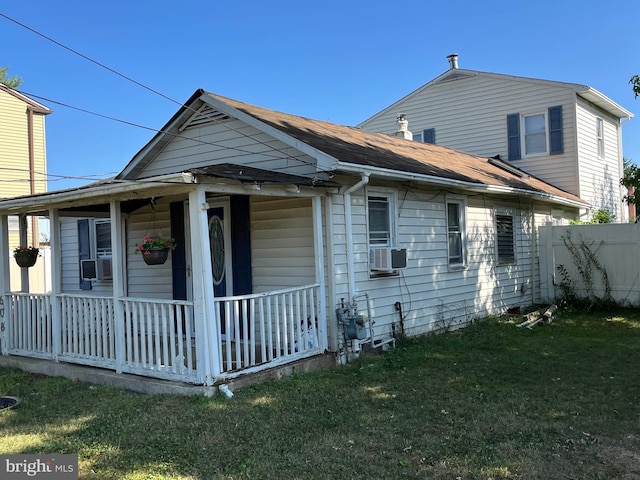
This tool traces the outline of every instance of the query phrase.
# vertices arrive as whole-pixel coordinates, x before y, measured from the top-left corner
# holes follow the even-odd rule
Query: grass
[[[630,310],[613,313],[574,313],[560,316],[553,324],[529,330],[514,327],[519,318],[489,319],[457,332],[411,341],[384,355],[368,355],[352,365],[253,386],[237,391],[232,399],[140,395],[100,386],[29,374],[9,369],[0,369],[0,395],[14,395],[24,399],[20,407],[0,413],[0,453],[79,453],[81,478],[120,479],[361,479],[632,479],[640,477],[640,313]]]

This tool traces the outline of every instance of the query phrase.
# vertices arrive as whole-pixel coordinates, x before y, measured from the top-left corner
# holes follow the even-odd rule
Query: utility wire
[[[163,98],[189,110],[195,113],[199,113],[197,110],[178,101],[110,67],[72,48],[67,46],[56,40],[21,22],[12,18],[5,14],[0,12],[0,16],[21,27],[74,54],[98,66]],[[309,166],[318,167],[311,162],[306,161],[299,157],[295,157],[258,139],[227,124],[216,119],[210,119],[214,122],[234,132],[251,139],[255,142],[259,143],[271,150],[277,151],[281,155],[269,155],[265,152],[260,154],[279,159],[284,158],[296,161]],[[39,97],[35,95],[30,95],[36,98],[43,99],[50,102],[102,117],[108,119],[150,130],[174,135],[174,138],[178,137],[185,138],[205,144],[239,151],[243,153],[253,154],[256,153],[236,148],[225,146],[188,137],[182,137],[176,134],[147,127],[92,112],[79,108],[66,105]],[[323,169],[323,172],[330,173],[329,171]],[[22,92],[29,96],[26,92]]]

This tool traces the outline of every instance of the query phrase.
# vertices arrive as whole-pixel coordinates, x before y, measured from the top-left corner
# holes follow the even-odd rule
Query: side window
[[[496,251],[496,264],[499,265],[511,264],[515,263],[516,258],[515,247],[515,235],[514,222],[515,224],[514,212],[512,209],[498,208],[495,212]]]
[[[422,134],[420,133],[414,133],[413,136],[413,140],[418,142],[422,142],[423,140]]]
[[[393,246],[393,240],[394,230],[393,226],[395,219],[392,215],[394,208],[394,199],[392,195],[388,193],[369,191],[367,195],[368,233],[369,246]]]
[[[598,158],[604,158],[605,154],[604,135],[604,121],[600,118],[596,118],[596,128],[597,146],[597,150]]]
[[[462,198],[447,197],[446,206],[447,210],[448,262],[450,267],[464,267],[466,263],[466,201]]]

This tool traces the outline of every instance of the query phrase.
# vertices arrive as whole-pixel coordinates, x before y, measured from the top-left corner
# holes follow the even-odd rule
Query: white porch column
[[[316,275],[316,282],[320,284],[318,296],[318,306],[320,314],[318,329],[318,333],[323,351],[327,349],[328,345],[327,319],[326,296],[325,274],[324,253],[322,220],[321,197],[315,195],[312,199],[314,236],[315,267]]]
[[[189,236],[191,243],[193,295],[198,373],[199,380],[206,385],[212,385],[221,372],[220,358],[218,352],[219,344],[218,340],[219,319],[214,306],[213,277],[211,266],[211,255],[209,246],[208,221],[207,211],[209,206],[206,202],[206,191],[199,185],[196,190],[189,193],[189,221],[190,229]]]
[[[113,295],[115,340],[116,370],[117,373],[122,373],[122,369],[125,359],[125,341],[124,334],[125,330],[124,325],[125,318],[123,305],[120,300],[124,295],[125,291],[124,264],[124,257],[126,253],[123,247],[123,222],[121,210],[121,206],[119,201],[110,201],[111,234],[112,258],[112,277]]]
[[[5,215],[0,215],[0,354],[8,355],[7,349],[8,347],[7,341],[9,333],[10,323],[7,321],[9,317],[9,307],[7,294],[10,290],[10,272],[9,263],[11,256],[8,234],[8,217]]]
[[[27,219],[25,214],[19,214],[19,241],[21,246],[28,247],[28,226]],[[29,292],[29,268],[20,268],[21,276],[21,292]]]
[[[62,292],[62,278],[61,243],[59,219],[59,214],[57,209],[51,209],[49,212],[50,234],[51,268],[51,295],[52,317],[52,336],[53,358],[56,362],[61,352],[61,334],[62,332],[61,305],[59,296]]]

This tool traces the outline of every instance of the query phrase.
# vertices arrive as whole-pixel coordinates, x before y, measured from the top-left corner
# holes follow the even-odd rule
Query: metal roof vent
[[[456,53],[454,53],[449,55],[448,54],[447,58],[449,62],[451,70],[452,69],[458,69],[458,54]]]

